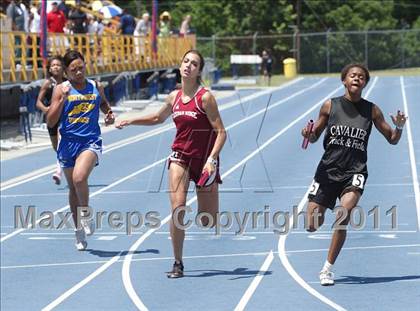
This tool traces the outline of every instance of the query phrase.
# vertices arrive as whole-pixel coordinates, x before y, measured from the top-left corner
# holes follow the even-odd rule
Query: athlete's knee
[[[75,188],[79,188],[85,186],[87,183],[87,177],[82,174],[74,174],[73,177],[73,184]]]

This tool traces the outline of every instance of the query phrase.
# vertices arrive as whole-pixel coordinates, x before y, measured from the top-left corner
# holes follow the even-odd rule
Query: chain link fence
[[[297,59],[299,73],[319,73],[340,72],[343,66],[351,62],[360,62],[365,64],[372,70],[382,70],[404,68],[420,67],[420,29],[402,30],[366,31],[356,31],[313,33],[286,35],[260,35],[256,33],[252,36],[216,37],[197,37],[197,48],[202,52],[204,57],[211,58],[216,66],[221,69],[225,76],[231,76],[230,55],[235,54],[261,54],[263,49],[269,49],[273,58],[273,74],[283,74],[283,67],[282,62],[285,58],[292,57]],[[240,68],[240,75],[252,75],[255,67],[245,65]]]

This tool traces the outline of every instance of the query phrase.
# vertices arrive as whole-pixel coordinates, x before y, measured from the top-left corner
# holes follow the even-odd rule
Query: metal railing
[[[92,75],[104,73],[115,73],[126,71],[169,68],[178,66],[182,56],[188,49],[195,48],[196,42],[195,34],[182,37],[175,36],[162,38],[158,36],[157,47],[158,51],[156,57],[152,50],[152,41],[150,36],[136,36],[113,34],[94,35],[86,34],[74,34],[70,35],[58,33],[48,33],[47,48],[49,55],[62,55],[69,49],[77,49],[85,56],[87,74]],[[2,32],[0,38],[1,49],[0,58],[0,83],[9,82],[40,80],[47,72],[40,56],[40,38],[39,34],[12,31]]]

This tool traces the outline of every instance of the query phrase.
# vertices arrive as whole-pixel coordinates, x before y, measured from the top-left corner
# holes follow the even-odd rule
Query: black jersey
[[[346,180],[356,174],[363,174],[367,178],[367,148],[372,126],[372,103],[362,98],[359,102],[354,103],[343,96],[331,99],[331,108],[327,128],[325,134],[323,143],[325,151],[316,171],[315,180],[319,182],[341,182]]]

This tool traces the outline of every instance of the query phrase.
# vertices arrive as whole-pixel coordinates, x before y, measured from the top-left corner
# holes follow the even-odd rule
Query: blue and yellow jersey
[[[101,134],[100,127],[98,122],[99,118],[99,110],[101,102],[101,97],[94,81],[87,79],[86,87],[82,90],[78,90],[71,86],[70,87],[69,95],[66,101],[65,100],[60,122],[60,133],[62,137],[72,138],[86,138],[99,137]],[[66,81],[65,83],[70,83]]]

